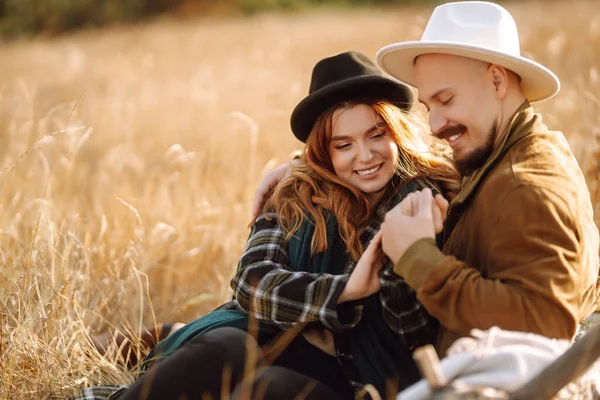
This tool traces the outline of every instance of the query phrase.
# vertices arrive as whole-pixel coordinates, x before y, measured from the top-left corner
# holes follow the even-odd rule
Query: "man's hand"
[[[254,198],[252,211],[253,215],[252,218],[255,219],[259,216],[270,192],[278,183],[290,176],[292,170],[292,166],[290,163],[286,163],[279,166],[265,176],[263,180],[256,190]]]
[[[382,248],[386,255],[391,259],[394,264],[399,260],[407,249],[416,241],[423,238],[435,238],[435,234],[441,232],[449,203],[439,194],[434,201],[431,189],[427,188],[421,191],[409,194],[405,199],[386,214],[384,221],[380,229],[380,233],[382,233]]]
[[[381,284],[379,278],[379,271],[383,265],[377,262],[377,250],[381,244],[381,230],[373,238],[368,246],[361,256],[354,269],[348,281],[337,302],[339,304],[349,301],[361,299],[369,296],[377,292],[381,289]]]
[[[434,198],[434,202],[432,204],[432,210],[435,233],[438,234],[442,232],[444,227],[444,223],[446,219],[449,206],[449,202],[441,194],[437,194]]]

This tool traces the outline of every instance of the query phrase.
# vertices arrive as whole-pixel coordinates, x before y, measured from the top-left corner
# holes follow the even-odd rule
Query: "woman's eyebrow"
[[[383,122],[378,122],[366,131],[363,133],[366,135],[372,133],[385,127],[387,125]],[[351,139],[351,136],[345,135],[335,135],[337,136],[332,136],[331,141],[338,141]]]
[[[365,134],[369,134],[382,129],[386,127],[386,123],[382,121],[380,122],[378,122],[365,132]]]

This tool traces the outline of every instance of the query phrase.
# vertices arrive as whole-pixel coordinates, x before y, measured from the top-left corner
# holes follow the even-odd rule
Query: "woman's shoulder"
[[[254,219],[250,225],[251,232],[250,235],[253,236],[281,236],[281,232],[283,232],[283,230],[277,213],[270,211],[265,211]]]

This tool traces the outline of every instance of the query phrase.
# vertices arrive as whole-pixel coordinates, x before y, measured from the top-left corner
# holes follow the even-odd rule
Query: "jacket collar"
[[[470,176],[463,178],[460,192],[451,202],[445,229],[447,238],[456,224],[466,205],[487,176],[515,143],[535,130],[537,126],[541,125],[541,118],[533,110],[528,101],[525,101],[514,114],[501,139],[484,165],[477,170]]]

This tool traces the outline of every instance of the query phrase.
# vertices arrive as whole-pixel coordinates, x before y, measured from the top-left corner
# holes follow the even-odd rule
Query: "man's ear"
[[[509,83],[509,74],[507,70],[503,67],[496,64],[491,64],[488,68],[487,74],[490,81],[496,93],[497,99],[502,99],[506,96],[507,90]]]

